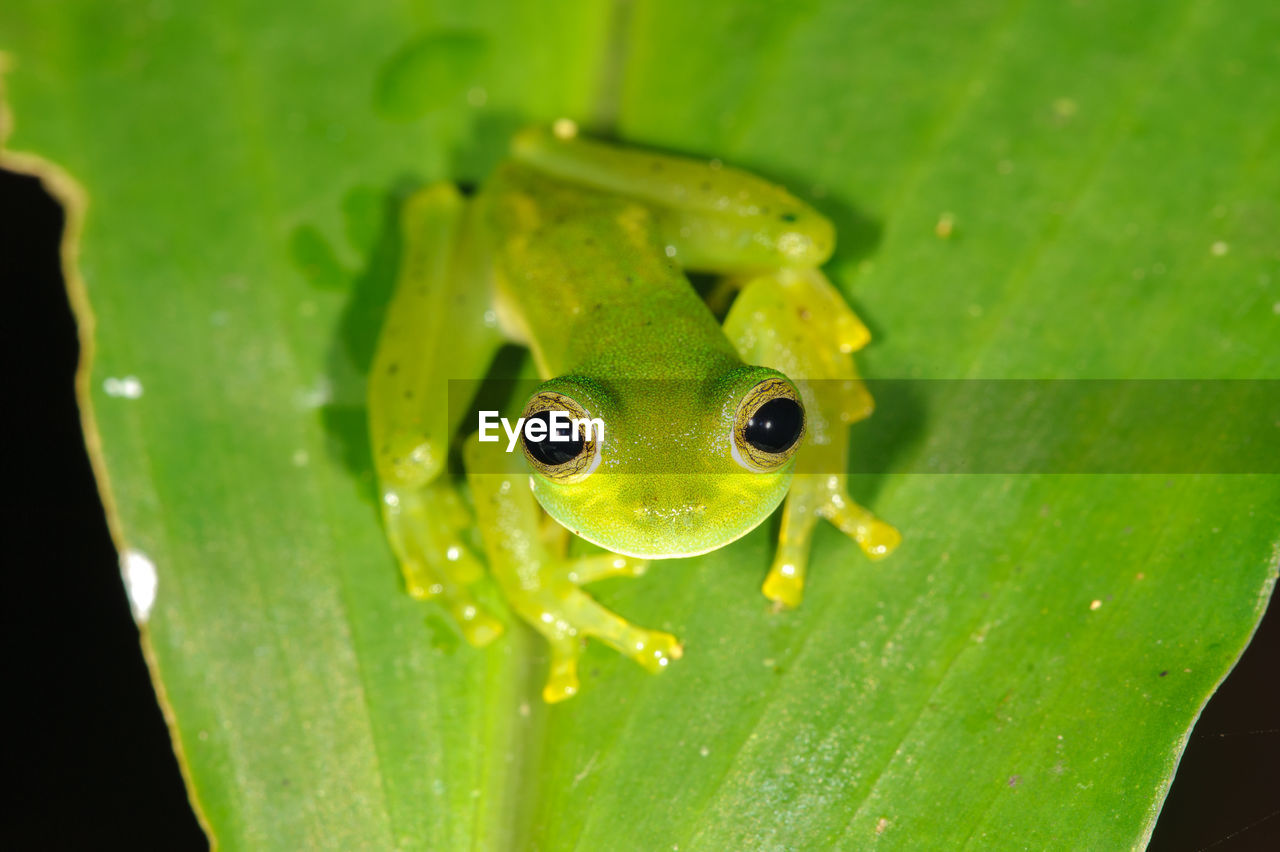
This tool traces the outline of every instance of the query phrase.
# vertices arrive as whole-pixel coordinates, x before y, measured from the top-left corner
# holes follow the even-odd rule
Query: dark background
[[[5,439],[3,443],[5,604],[5,696],[13,714],[6,728],[6,763],[11,792],[0,833],[0,848],[46,850],[125,847],[144,850],[199,850],[209,848],[190,808],[143,658],[84,447],[72,385],[79,349],[58,263],[62,213],[35,179],[0,171],[0,265]],[[1280,596],[1276,596],[1250,648],[1197,723],[1149,848],[1158,852],[1280,850]]]

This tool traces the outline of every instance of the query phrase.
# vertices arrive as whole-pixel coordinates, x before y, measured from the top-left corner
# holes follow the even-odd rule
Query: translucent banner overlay
[[[848,443],[843,465],[837,453],[799,453],[799,472],[874,474],[1280,474],[1280,380],[891,380],[864,381],[876,409],[870,417],[829,432]],[[448,400],[450,423],[455,426],[451,449],[457,452],[476,440],[481,411],[497,411],[513,427],[539,382],[533,381],[449,381]],[[634,401],[678,401],[668,408],[672,421],[629,425],[628,438],[640,429],[652,439],[653,458],[660,458],[663,442],[687,429],[688,400],[700,400],[714,408],[722,406],[693,383],[622,379],[606,386],[607,397],[634,412]],[[797,382],[810,420],[810,441],[820,420],[833,420],[857,397],[847,382]],[[472,466],[480,473],[510,468],[507,434],[498,426],[499,441],[483,445],[486,452],[472,455]],[[591,411],[605,421],[604,455],[619,450],[610,443],[608,411]],[[652,470],[631,468],[629,473],[671,473],[655,463]],[[521,457],[518,444],[511,455]]]

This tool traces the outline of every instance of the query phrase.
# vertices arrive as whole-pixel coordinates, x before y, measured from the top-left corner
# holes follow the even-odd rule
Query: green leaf
[[[684,637],[686,657],[660,678],[593,646],[579,697],[550,709],[538,701],[546,649],[519,628],[484,653],[461,644],[433,607],[406,598],[379,528],[364,434],[363,374],[397,257],[393,210],[407,188],[442,178],[477,180],[496,162],[513,127],[566,115],[625,139],[746,165],[810,198],[837,223],[842,246],[829,269],[876,333],[861,365],[874,378],[1274,379],[1280,376],[1280,81],[1275,73],[1280,7],[1264,2],[1075,3],[701,2],[179,4],[25,0],[0,7],[11,128],[4,165],[42,173],[71,209],[68,275],[93,358],[83,389],[91,444],[141,618],[150,660],[201,817],[223,848],[866,848],[1126,848],[1145,844],[1194,718],[1242,650],[1268,600],[1280,555],[1280,478],[1274,475],[929,475],[909,472],[984,414],[970,406],[888,399],[853,439],[888,454],[887,474],[854,477],[857,493],[907,536],[896,555],[872,565],[831,528],[818,534],[807,602],[797,612],[772,612],[758,590],[772,551],[767,527],[708,557],[662,563],[642,580],[601,583],[596,596],[631,619]],[[1064,425],[1040,419],[994,438],[1055,444]],[[1226,409],[1201,438],[1251,412]],[[159,578],[152,607],[142,595],[149,565]]]

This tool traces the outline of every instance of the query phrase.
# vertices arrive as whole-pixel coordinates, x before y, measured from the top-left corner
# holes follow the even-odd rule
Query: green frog
[[[641,575],[652,559],[690,557],[725,546],[755,528],[784,502],[777,552],[762,592],[783,607],[800,605],[811,535],[822,518],[852,537],[872,560],[884,557],[899,544],[899,532],[851,499],[846,490],[847,425],[871,414],[872,402],[851,360],[870,334],[819,269],[834,251],[834,227],[821,214],[777,185],[722,164],[612,145],[583,137],[571,121],[519,133],[506,163],[468,200],[450,183],[431,185],[409,199],[403,211],[404,256],[369,378],[370,432],[386,533],[412,596],[440,600],[472,645],[485,646],[503,632],[502,614],[487,611],[474,592],[488,569],[512,610],[549,641],[551,654],[544,699],[554,703],[576,694],[583,637],[594,637],[657,673],[683,653],[677,637],[633,625],[596,602],[581,586],[606,577]],[[446,467],[450,439],[471,425],[445,403],[448,380],[484,377],[499,346],[513,342],[528,348],[542,382],[527,400],[511,441],[463,437],[469,499]],[[732,302],[722,323],[686,277],[688,271],[718,276],[711,300]],[[566,556],[569,533],[606,550],[577,559]]]

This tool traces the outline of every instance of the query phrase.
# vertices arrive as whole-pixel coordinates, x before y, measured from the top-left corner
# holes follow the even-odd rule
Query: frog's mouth
[[[629,501],[614,490],[610,495],[596,494],[576,501],[563,492],[547,494],[535,485],[535,493],[549,514],[576,535],[618,554],[637,558],[658,559],[697,556],[727,545],[751,531],[770,515],[785,495],[787,478],[781,478],[765,491],[743,494],[726,494],[696,476],[692,483],[684,477],[661,477],[656,480],[649,479]]]
[[[659,535],[647,540],[639,538],[624,540],[618,540],[611,537],[594,537],[585,532],[577,532],[579,536],[595,544],[623,556],[644,559],[660,559],[694,557],[716,550],[740,538],[759,525],[757,524],[727,534],[714,536],[696,535],[685,538],[672,539],[669,535]]]

